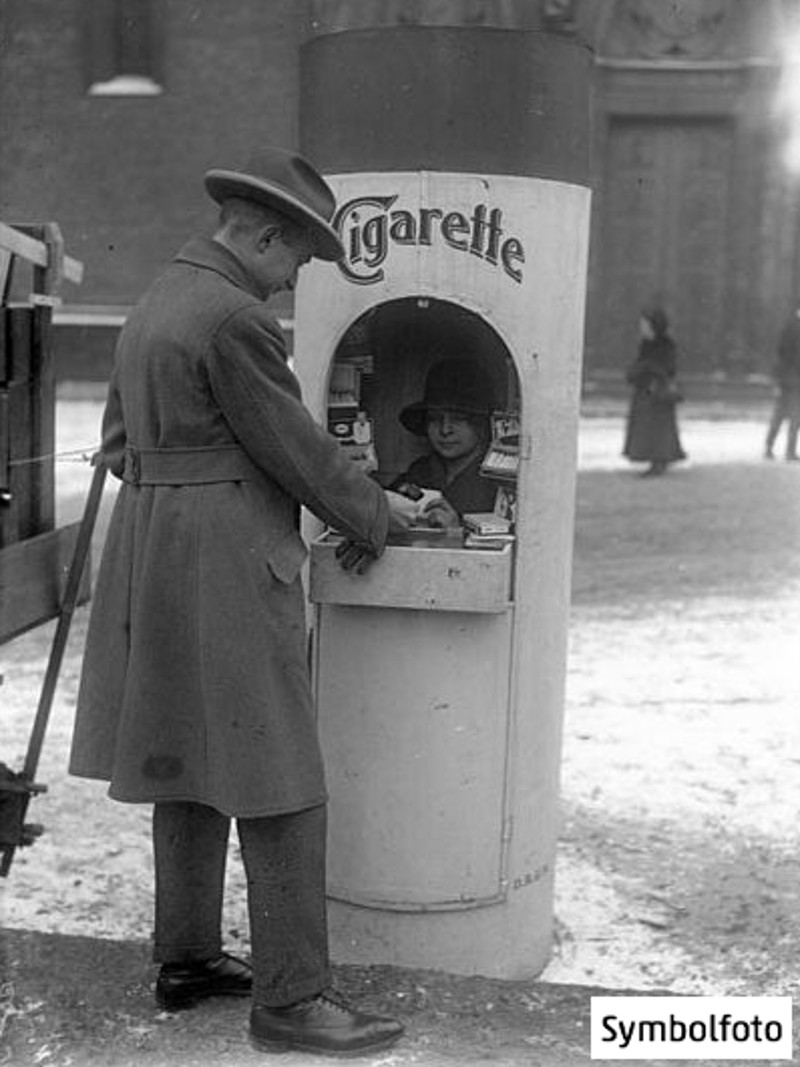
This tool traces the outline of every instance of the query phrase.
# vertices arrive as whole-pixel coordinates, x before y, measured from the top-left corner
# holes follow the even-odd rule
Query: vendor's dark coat
[[[398,486],[410,483],[421,489],[432,489],[441,491],[443,496],[459,515],[470,512],[485,512],[493,510],[497,491],[497,484],[482,476],[480,471],[483,455],[479,455],[470,465],[456,475],[451,481],[447,482],[447,469],[443,460],[437,453],[432,453],[416,458],[406,473],[398,478],[394,484]]]
[[[121,484],[111,521],[95,591],[80,689],[70,772],[110,781],[109,795],[124,801],[188,800],[208,804],[229,815],[255,817],[302,809],[325,801],[325,788],[308,676],[303,594],[298,573],[307,553],[298,531],[299,504],[380,553],[386,537],[387,509],[383,491],[341,456],[337,444],[304,409],[280,331],[236,257],[216,242],[199,238],[186,246],[131,314],[120,339],[103,426],[103,452],[112,472],[122,474],[124,448],[213,448],[238,444],[256,467],[250,480],[179,486]]]

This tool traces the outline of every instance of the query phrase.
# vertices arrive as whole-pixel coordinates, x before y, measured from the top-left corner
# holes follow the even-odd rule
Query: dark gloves
[[[344,540],[335,548],[335,556],[344,570],[353,571],[357,574],[364,574],[371,564],[377,558],[377,554],[369,545],[351,540]]]

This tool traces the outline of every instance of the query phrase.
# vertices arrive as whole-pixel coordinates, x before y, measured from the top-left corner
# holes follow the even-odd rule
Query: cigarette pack
[[[482,536],[511,535],[511,524],[509,520],[492,512],[477,512],[475,513],[465,513],[463,517],[464,527],[468,534],[476,534]]]
[[[517,478],[519,463],[520,426],[518,413],[504,411],[493,412],[491,420],[492,438],[489,447],[481,465],[481,475],[504,482],[513,483]]]

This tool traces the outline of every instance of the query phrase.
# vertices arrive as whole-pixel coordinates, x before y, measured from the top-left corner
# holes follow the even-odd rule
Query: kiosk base
[[[394,966],[440,970],[467,976],[479,975],[509,980],[535,979],[549,963],[552,947],[553,882],[551,870],[538,883],[510,890],[509,899],[502,904],[457,912],[399,913],[356,907],[331,899],[328,908],[332,959],[336,962],[364,965],[390,963]]]

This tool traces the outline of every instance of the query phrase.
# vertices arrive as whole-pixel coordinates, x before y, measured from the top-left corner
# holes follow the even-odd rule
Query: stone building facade
[[[729,0],[697,0],[682,4],[620,0],[605,5],[592,30],[595,53],[594,175],[595,187],[586,364],[596,375],[613,374],[635,343],[635,308],[657,302],[669,311],[689,374],[739,378],[770,369],[776,333],[790,309],[796,287],[796,179],[782,158],[787,132],[778,105],[784,56],[780,46],[790,38],[792,8],[788,5]]]
[[[313,36],[395,24],[461,25],[573,35],[593,51],[593,217],[585,364],[589,381],[615,383],[635,348],[639,307],[661,302],[671,316],[689,377],[746,381],[768,373],[780,324],[790,309],[798,288],[797,178],[783,158],[791,132],[792,100],[784,95],[799,0],[405,0],[112,0],[0,0],[4,38],[0,64],[0,96],[4,133],[0,149],[0,218],[9,223],[55,219],[62,227],[69,253],[86,263],[85,283],[64,293],[68,304],[61,311],[62,377],[104,377],[116,322],[189,232],[213,225],[213,208],[203,192],[201,176],[208,167],[243,162],[258,141],[300,145],[300,45]],[[291,305],[279,309],[290,326]]]

